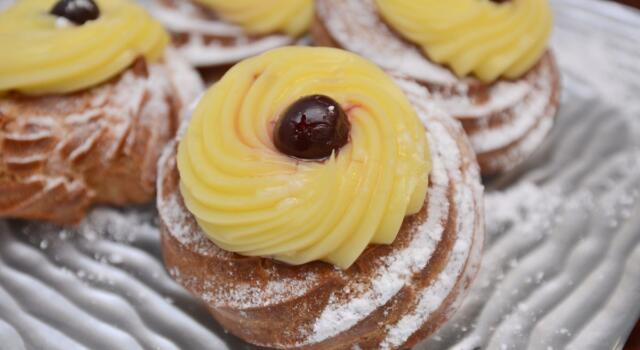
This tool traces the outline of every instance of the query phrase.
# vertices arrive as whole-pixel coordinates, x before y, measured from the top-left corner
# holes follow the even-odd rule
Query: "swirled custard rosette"
[[[202,67],[228,65],[271,49],[293,44],[307,33],[312,20],[313,14],[313,0],[240,0],[236,1],[218,0],[149,0],[151,11],[168,29],[172,34],[175,44],[181,52],[192,64]]]
[[[181,111],[202,90],[202,83],[196,72],[167,46],[168,36],[160,25],[140,7],[127,0],[30,0],[17,2],[0,13],[0,217],[8,217],[46,220],[63,224],[79,222],[89,207],[94,203],[123,204],[147,202],[153,198],[155,191],[156,164],[161,149],[174,135]]]
[[[230,22],[235,23],[241,26],[249,33],[255,35],[261,35],[273,33],[284,33],[293,37],[299,36],[303,34],[308,30],[313,13],[312,0],[240,0],[233,1],[222,0],[195,0],[212,9],[222,18]]]
[[[162,55],[168,42],[168,36],[159,23],[154,20],[140,7],[127,0],[107,0],[97,1],[95,5],[99,8],[99,18],[87,22],[81,25],[75,25],[65,18],[48,13],[56,4],[57,0],[30,0],[18,2],[0,14],[0,92],[11,90],[29,94],[64,93],[76,91],[97,85],[121,73],[139,57],[143,57],[150,62],[158,60]]]
[[[427,103],[426,90],[408,80],[393,81],[368,61],[338,49],[302,48],[279,48],[238,64],[204,95],[174,144],[168,146],[159,162],[158,207],[161,220],[163,258],[170,273],[176,280],[204,301],[215,318],[230,332],[251,343],[271,348],[288,349],[359,348],[407,349],[437,329],[457,307],[477,270],[484,235],[482,193],[477,162],[459,124]],[[341,136],[330,141],[332,148],[323,154],[305,151],[296,158],[288,154],[289,147],[308,146],[309,135],[324,141],[329,129]],[[349,122],[349,136],[346,143],[341,143],[343,127],[332,128],[330,120],[340,119],[343,111]],[[278,139],[290,135],[294,140]]]
[[[425,134],[416,114],[403,94],[380,69],[354,55],[331,49],[286,48],[272,51],[237,65],[201,99],[179,148],[178,163],[181,179],[181,190],[186,204],[210,239],[223,249],[251,256],[270,256],[290,264],[301,264],[316,260],[323,260],[345,268],[349,267],[370,243],[388,244],[393,241],[405,216],[417,213],[423,204],[428,181],[429,155]],[[352,135],[348,144],[322,161],[303,161],[286,155],[276,149],[271,136],[279,116],[300,97],[314,94],[330,96],[348,112]],[[297,62],[314,62],[302,66]]]
[[[430,99],[462,122],[476,152],[484,175],[494,175],[514,168],[535,151],[551,128],[559,102],[560,87],[557,66],[547,45],[552,28],[552,13],[547,0],[509,0],[500,2],[488,0],[417,1],[403,0],[317,0],[316,5],[316,19],[313,31],[314,40],[319,44],[343,48],[367,57],[394,75],[414,80],[428,89]]]

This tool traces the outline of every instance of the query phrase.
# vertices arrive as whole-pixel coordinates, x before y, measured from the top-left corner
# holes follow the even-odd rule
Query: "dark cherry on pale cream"
[[[279,151],[290,156],[302,159],[315,160],[327,158],[335,151],[336,152],[348,142],[350,126],[346,113],[336,101],[324,95],[311,95],[299,99],[286,109],[277,122],[274,129],[274,144]]]
[[[63,17],[77,25],[81,25],[89,21],[97,19],[100,15],[99,8],[93,0],[59,0],[50,11],[50,14],[60,17]]]

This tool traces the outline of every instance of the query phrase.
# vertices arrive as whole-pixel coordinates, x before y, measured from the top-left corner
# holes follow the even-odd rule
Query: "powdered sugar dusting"
[[[4,205],[2,215],[21,217],[36,216],[58,221],[73,221],[76,214],[78,220],[92,202],[106,203],[144,202],[151,199],[155,191],[156,162],[161,149],[173,136],[178,110],[188,104],[202,88],[202,82],[193,69],[168,49],[161,62],[137,62],[137,68],[130,68],[111,81],[78,93],[66,95],[47,95],[31,99],[10,96],[0,100],[0,110],[13,127],[0,131],[3,142],[0,158],[0,173],[16,172],[16,176],[2,186],[20,186],[27,189]],[[57,208],[42,208],[42,200],[55,195]],[[95,176],[97,172],[109,181],[109,191]],[[111,179],[117,171],[126,172],[126,176]],[[50,214],[41,212],[50,209]]]
[[[167,65],[166,69],[178,95],[179,95],[182,102],[180,114],[179,118],[184,118],[185,114],[188,113],[204,91],[204,83],[199,75],[174,48],[170,48],[165,51],[165,56],[171,64]]]
[[[193,230],[193,226],[189,222],[189,218],[188,213],[182,210],[183,204],[179,201],[181,200],[177,192],[173,194],[170,194],[168,199],[159,201],[159,206],[163,212],[166,212],[167,216],[163,216],[166,220],[165,224],[173,229],[175,228],[175,232],[174,237],[181,243],[186,245],[193,244],[197,244],[202,238],[199,231]],[[206,251],[199,251],[199,253],[206,253]]]
[[[401,345],[426,322],[431,313],[440,307],[444,300],[456,287],[456,281],[467,265],[466,275],[473,276],[478,267],[482,243],[482,235],[478,237],[481,241],[473,243],[474,235],[478,234],[478,227],[483,227],[483,219],[477,216],[478,212],[483,213],[481,199],[482,189],[479,184],[477,172],[465,173],[461,172],[459,166],[461,160],[452,149],[456,149],[455,140],[450,137],[440,137],[436,142],[432,142],[432,147],[436,147],[439,153],[445,155],[445,161],[448,165],[449,176],[453,178],[457,186],[455,187],[457,234],[454,246],[444,269],[438,276],[437,280],[420,292],[419,301],[414,310],[400,319],[395,325],[388,326],[388,336],[380,345],[380,349],[387,349],[396,348]],[[423,96],[416,94],[420,91],[417,85],[409,82],[400,82],[405,89],[413,92],[408,95],[418,107],[424,104]],[[448,135],[445,129],[434,128],[430,135],[433,139],[435,135]],[[461,302],[464,287],[460,284],[456,299],[457,303]],[[425,125],[429,125],[431,121],[427,120]]]
[[[265,285],[259,287],[254,284],[240,284],[231,289],[224,290],[219,288],[215,288],[211,283],[205,283],[204,288],[205,291],[200,295],[206,303],[214,306],[233,307],[239,309],[247,309],[255,307],[265,307],[271,305],[276,305],[288,300],[298,298],[307,293],[310,287],[316,284],[318,278],[314,275],[309,275],[304,280],[296,279],[286,279],[274,281],[270,281]]]
[[[186,38],[186,42],[180,42],[178,49],[182,55],[188,59],[191,64],[198,66],[210,66],[230,64],[274,48],[293,44],[295,39],[285,35],[277,34],[269,35],[259,38],[250,37],[241,27],[215,18],[190,2],[181,0],[171,2],[172,7],[167,6],[162,1],[152,0],[149,6],[150,12],[173,33],[180,34]]]
[[[518,164],[518,162],[535,151],[544,140],[549,133],[553,126],[554,122],[551,116],[547,116],[542,120],[520,140],[518,146],[509,149],[499,157],[488,160],[488,163],[492,166],[502,168],[507,170],[511,169]]]
[[[456,189],[453,205],[456,211],[457,231],[456,242],[447,267],[436,282],[423,291],[427,300],[441,300],[430,304],[435,307],[439,306],[446,296],[451,293],[470,255],[474,234],[482,235],[478,230],[481,225],[476,214],[482,193],[477,168],[469,173],[461,173],[460,168],[464,162],[459,147],[449,128],[458,126],[447,121],[447,117],[426,103],[424,89],[408,81],[399,81],[402,87],[412,92],[409,96],[426,126],[431,145],[433,167],[428,195],[428,216],[426,221],[417,228],[412,239],[406,248],[401,249],[384,259],[371,281],[371,285],[364,288],[356,281],[347,285],[346,290],[356,291],[356,295],[351,297],[345,302],[340,302],[336,299],[331,299],[328,305],[313,326],[313,332],[309,337],[309,343],[320,342],[347,330],[368,316],[372,312],[386,303],[402,289],[409,285],[413,274],[423,269],[429,261],[443,233],[442,223],[450,210],[447,192],[453,182]],[[388,329],[389,339],[380,346],[384,348],[401,344],[426,322],[429,313],[433,308],[424,311],[418,308],[419,317],[403,319],[397,326],[392,326]],[[366,292],[358,293],[363,288]]]
[[[371,281],[371,285],[364,294],[351,298],[345,303],[341,303],[336,299],[330,299],[329,304],[314,324],[313,333],[309,338],[309,342],[319,342],[349,329],[379,307],[383,305],[399,292],[401,288],[405,287],[415,273],[423,269],[430,259],[442,235],[444,229],[442,223],[448,215],[449,205],[447,198],[447,189],[449,185],[448,175],[440,157],[432,157],[433,165],[431,176],[432,181],[428,193],[428,219],[417,228],[412,240],[407,247],[384,259],[383,263]],[[359,280],[348,284],[346,288],[357,291],[365,288],[358,286]]]
[[[540,72],[538,77],[532,81],[526,80],[519,83],[526,86],[529,93],[520,100],[516,101],[509,107],[515,117],[513,121],[501,124],[497,127],[484,129],[470,135],[470,140],[475,150],[480,153],[502,148],[507,146],[515,140],[523,138],[532,129],[536,127],[536,123],[540,121],[541,116],[549,122],[555,113],[555,109],[548,109],[549,102],[553,97],[553,80],[551,67],[544,67]],[[520,149],[520,152],[529,151]],[[536,93],[531,93],[531,91],[536,91]]]
[[[177,136],[175,140],[168,144],[163,151],[158,162],[157,193],[157,205],[160,216],[171,232],[172,236],[180,243],[186,246],[195,247],[196,253],[204,255],[214,255],[221,252],[205,238],[191,215],[185,208],[178,190],[167,194],[167,185],[164,181],[168,181],[172,175],[168,172],[176,171],[175,153],[179,136]],[[191,114],[187,112],[187,116],[183,119],[180,129],[184,129],[188,124]]]
[[[316,2],[317,14],[331,34],[333,38],[339,42],[341,46],[348,50],[359,54],[371,60],[375,63],[383,67],[408,76],[416,77],[421,80],[434,82],[442,84],[454,84],[458,79],[448,70],[425,60],[422,54],[417,48],[397,39],[396,35],[386,26],[381,22],[377,14],[372,0],[343,0],[337,1],[321,0]]]
[[[469,98],[468,93],[470,87],[468,82],[460,81],[455,84],[451,90],[452,94],[446,94],[436,91],[432,92],[430,96],[437,105],[454,116],[460,119],[473,119],[482,118],[500,111],[508,110],[517,104],[522,103],[532,91],[532,83],[528,80],[520,80],[518,81],[498,81],[489,88],[487,100],[483,103],[478,103]]]
[[[205,256],[232,256],[233,254],[222,250],[208,240],[184,205],[178,190],[166,194],[167,186],[163,181],[170,180],[168,171],[176,171],[175,154],[177,139],[166,147],[159,161],[157,206],[161,217],[173,238],[196,253]],[[237,284],[232,288],[222,288],[214,281],[205,281],[199,296],[211,306],[229,307],[241,310],[261,306],[275,305],[302,296],[317,284],[318,276],[314,273],[307,273],[303,279],[289,278],[284,278],[276,280],[268,280],[266,284],[259,285],[246,283]],[[175,268],[170,270],[171,275],[184,286],[192,290],[202,282],[184,276],[179,269]],[[188,123],[189,116],[183,120],[182,130]],[[266,269],[264,273],[270,274],[275,272]]]
[[[229,64],[254,56],[271,49],[292,44],[295,42],[291,38],[280,35],[276,35],[268,36],[258,40],[236,46],[213,45],[210,43],[206,43],[202,36],[193,33],[189,43],[179,48],[180,52],[194,65],[199,66],[211,66]]]

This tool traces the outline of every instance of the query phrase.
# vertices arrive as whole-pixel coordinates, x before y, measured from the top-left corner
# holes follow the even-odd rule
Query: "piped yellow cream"
[[[230,22],[238,24],[251,34],[261,35],[279,33],[284,33],[294,37],[300,36],[309,29],[313,15],[313,0],[196,0],[200,3],[210,8],[218,15],[222,18]]]
[[[389,77],[373,64],[351,53],[329,48],[288,47],[274,50],[239,63],[203,96],[193,114],[188,128],[178,147],[178,165],[181,191],[186,205],[208,237],[221,248],[244,255],[270,257],[291,264],[299,264],[320,260],[345,268],[349,267],[369,244],[389,244],[394,241],[405,216],[417,213],[425,202],[430,168],[430,155],[424,127],[404,94]],[[292,158],[278,151],[273,143],[273,129],[280,115],[299,98],[317,94],[324,95],[336,100],[347,113],[351,126],[349,143],[324,161],[305,161]]]
[[[500,3],[489,0],[375,0],[380,14],[390,25],[402,35],[419,46],[430,59],[438,63],[448,65],[460,78],[473,74],[485,83],[492,82],[501,77],[516,79],[522,76],[538,62],[546,50],[552,27],[552,14],[548,0],[510,0]]]
[[[57,0],[26,0],[17,2],[0,14],[0,93],[13,90],[28,94],[66,93],[84,89],[106,81],[120,73],[133,63],[136,58],[142,56],[151,61],[158,59],[162,54],[169,40],[168,36],[160,24],[150,17],[143,8],[129,0],[95,0],[101,12],[98,19],[77,25],[49,13]]]

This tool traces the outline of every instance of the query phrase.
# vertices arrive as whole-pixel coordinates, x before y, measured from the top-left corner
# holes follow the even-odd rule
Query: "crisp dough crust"
[[[150,64],[140,59],[130,68],[117,77],[94,88],[67,95],[27,96],[13,93],[0,98],[0,217],[46,220],[61,224],[75,223],[81,220],[90,206],[97,203],[120,205],[152,201],[155,192],[156,164],[162,148],[175,134],[181,110],[202,91],[202,83],[196,73],[171,51],[167,51],[161,62]]]
[[[326,263],[314,262],[299,266],[291,266],[265,258],[241,256],[224,251],[208,240],[184,205],[178,186],[179,178],[175,158],[177,141],[167,147],[159,163],[158,204],[161,221],[163,257],[170,274],[191,292],[203,300],[215,318],[230,332],[253,344],[283,349],[349,349],[358,344],[362,348],[403,349],[411,346],[435,331],[456,309],[478,269],[484,235],[484,215],[479,171],[474,154],[459,124],[426,104],[426,91],[419,85],[402,80],[398,83],[405,89],[425,125],[431,145],[433,167],[427,199],[421,212],[406,219],[394,243],[387,246],[370,246],[348,270],[342,271]]]
[[[171,34],[173,43],[184,57],[193,65],[199,67],[210,67],[227,66],[274,48],[295,44],[296,38],[283,34],[251,35],[240,27],[222,20],[203,6],[188,0],[151,0],[149,10],[167,29]]]

